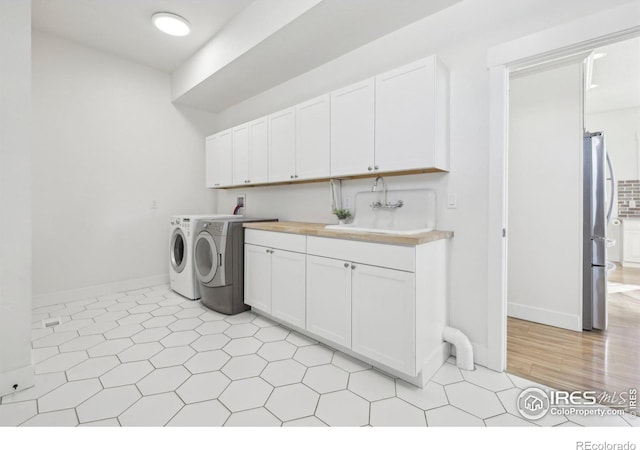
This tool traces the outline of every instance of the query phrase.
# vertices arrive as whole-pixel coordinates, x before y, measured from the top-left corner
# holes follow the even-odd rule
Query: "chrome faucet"
[[[378,185],[378,180],[382,182],[383,191],[383,195],[382,202],[380,201],[372,202],[370,205],[371,208],[376,209],[380,208],[391,209],[395,209],[403,206],[403,201],[401,200],[393,204],[390,204],[387,199],[387,186],[385,181],[382,176],[377,176],[371,188],[371,192],[376,192]]]
[[[378,184],[378,181],[382,181],[383,191],[383,204],[387,204],[387,188],[386,183],[383,177],[381,176],[377,176],[372,186],[371,191],[372,192],[376,192]]]

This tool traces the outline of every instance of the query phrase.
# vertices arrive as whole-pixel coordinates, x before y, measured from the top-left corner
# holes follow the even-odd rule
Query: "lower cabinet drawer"
[[[341,239],[325,238],[310,236],[307,239],[307,254],[343,260],[357,262],[375,266],[384,267],[411,272],[415,272],[415,247],[374,243]]]
[[[275,232],[250,229],[245,229],[245,243],[267,247],[276,248],[301,253],[305,253],[307,236],[298,234]]]

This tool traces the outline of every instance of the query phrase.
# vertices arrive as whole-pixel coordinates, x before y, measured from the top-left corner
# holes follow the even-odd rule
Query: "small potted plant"
[[[341,225],[345,224],[348,219],[352,216],[351,212],[347,209],[337,209],[332,212],[338,217],[339,221],[340,226]]]

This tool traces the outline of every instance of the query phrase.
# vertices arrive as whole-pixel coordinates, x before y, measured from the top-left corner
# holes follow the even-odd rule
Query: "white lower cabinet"
[[[249,305],[269,314],[290,324],[303,328],[305,327],[305,264],[306,254],[248,244],[245,244],[245,269],[244,302]]]
[[[415,286],[413,273],[361,264],[354,264],[352,279],[352,350],[404,373],[416,376],[417,372],[415,365]]]
[[[310,336],[379,367],[416,385],[423,386],[447,358],[448,348],[442,339],[442,331],[446,323],[446,246],[443,240],[416,246],[406,246],[318,237],[247,229],[245,237],[245,303]]]
[[[350,262],[334,259],[308,255],[307,260],[307,311],[306,330],[346,347],[351,347],[351,305],[352,271]]]
[[[271,255],[268,248],[254,245],[245,244],[244,269],[244,278],[245,282],[244,289],[244,302],[249,305],[267,313],[271,313],[271,287],[272,283],[271,268]]]
[[[640,220],[634,219],[623,219],[623,261],[621,265],[631,267],[640,267]]]
[[[305,327],[305,263],[306,255],[299,253],[277,249],[273,249],[271,255],[271,314],[276,317],[296,326],[303,328]]]

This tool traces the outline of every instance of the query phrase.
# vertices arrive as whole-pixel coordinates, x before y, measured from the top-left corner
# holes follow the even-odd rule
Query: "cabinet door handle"
[[[344,265],[345,268],[348,268],[349,267],[349,263],[347,262],[345,262]]]
[[[294,177],[294,175],[290,175],[290,179],[293,179]]]
[[[379,169],[379,166],[375,165],[377,166],[374,166],[374,169],[377,170]]]
[[[370,165],[368,168],[368,171],[371,171],[372,169],[372,168]]]
[[[295,176],[294,174],[294,178],[298,178],[298,177],[297,173]]]
[[[356,265],[352,264],[351,265],[351,269],[355,269],[356,267]]]

